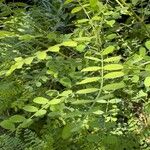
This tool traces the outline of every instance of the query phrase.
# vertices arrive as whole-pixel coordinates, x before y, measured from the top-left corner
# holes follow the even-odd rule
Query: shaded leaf
[[[24,116],[20,115],[15,115],[13,116],[12,116],[8,119],[12,122],[17,123],[25,121],[26,119]]]
[[[23,107],[24,110],[30,112],[37,112],[38,110],[38,108],[34,106],[30,105],[25,105],[27,106]]]
[[[2,128],[13,131],[15,130],[15,125],[9,120],[5,120],[1,122],[0,125]]]

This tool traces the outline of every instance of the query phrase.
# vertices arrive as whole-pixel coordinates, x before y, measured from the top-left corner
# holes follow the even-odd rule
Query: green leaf
[[[58,46],[51,46],[53,47],[49,47],[48,50],[48,51],[52,52],[56,52],[56,53],[60,51],[60,47]]]
[[[113,90],[117,90],[125,87],[125,83],[124,82],[120,82],[118,83],[114,83],[105,85],[103,88],[103,90],[107,90],[108,91]]]
[[[26,119],[24,116],[20,115],[13,115],[15,116],[11,116],[9,119],[11,122],[18,123],[25,121]]]
[[[100,62],[101,60],[95,57],[90,57],[92,56],[88,57],[90,56],[85,56],[85,58],[91,60],[95,61]]]
[[[93,67],[88,67],[81,70],[81,72],[93,71],[97,71],[101,70],[101,67],[95,66],[91,66]]]
[[[66,4],[68,4],[74,1],[75,0],[67,0],[63,3]]]
[[[110,64],[106,65],[102,68],[105,70],[118,70],[123,69],[123,66],[120,64]]]
[[[98,5],[98,0],[90,0],[90,5],[95,11]]]
[[[91,100],[75,100],[77,101],[73,101],[71,104],[75,105],[79,105],[83,104],[92,103],[95,101]]]
[[[24,110],[30,112],[37,112],[38,110],[38,108],[34,106],[30,105],[25,105],[27,106],[23,107]]]
[[[43,60],[47,57],[47,53],[45,51],[41,52],[40,51],[36,53],[37,58],[41,60]]]
[[[131,79],[133,83],[138,83],[139,79],[139,76],[138,75],[134,75]]]
[[[33,101],[34,103],[41,104],[46,104],[50,101],[49,100],[43,97],[36,97]]]
[[[116,62],[120,61],[121,57],[122,56],[114,56],[116,57],[111,57],[104,59],[104,62]]]
[[[121,102],[121,99],[112,99],[108,101],[108,103],[112,103],[112,104]]]
[[[42,116],[46,114],[48,112],[46,110],[42,109],[38,111],[35,113],[35,116],[39,117],[37,116]]]
[[[76,23],[84,23],[89,21],[89,19],[81,19],[76,21],[78,22]]]
[[[114,23],[115,25],[115,20],[111,20],[106,22],[107,24],[108,25],[112,27],[113,27]]]
[[[71,129],[72,131],[73,125],[72,124],[68,124],[65,126],[64,127],[62,131],[62,139],[66,140],[67,139],[72,135]]]
[[[115,47],[113,46],[109,46],[102,51],[102,55],[107,55],[111,53],[115,50]]]
[[[84,84],[98,81],[102,78],[100,77],[91,77],[87,78],[77,83],[78,84]]]
[[[71,13],[73,14],[78,12],[82,10],[82,7],[78,6],[80,7],[76,7],[72,9]]]
[[[79,38],[74,38],[74,41],[81,42],[90,42],[93,37],[77,37]]]
[[[30,65],[32,62],[34,58],[35,57],[29,57],[25,59],[24,62],[25,64]]]
[[[99,115],[103,115],[101,114],[105,113],[101,110],[96,110],[98,111],[94,111],[93,114]]]
[[[77,51],[82,52],[85,50],[86,46],[87,45],[81,44],[77,46],[76,49]]]
[[[108,40],[112,40],[116,38],[117,36],[117,35],[113,33],[114,34],[110,34],[106,37]]]
[[[73,93],[72,90],[66,90],[68,91],[64,91],[58,96],[67,97]]]
[[[1,122],[0,125],[2,128],[13,131],[15,130],[15,125],[9,120],[5,120]]]
[[[56,90],[49,90],[45,92],[47,93],[46,94],[51,97],[56,96],[60,93]]]
[[[145,44],[146,47],[149,51],[150,49],[150,41],[146,41]]]
[[[59,82],[64,86],[67,87],[71,87],[71,81],[68,77],[65,77],[61,78]]]
[[[105,75],[104,76],[105,79],[112,79],[124,76],[124,73],[120,71],[116,72],[118,71],[114,72],[112,72]]]
[[[146,77],[144,81],[144,85],[147,87],[149,87],[150,85],[150,77]]]
[[[50,105],[55,105],[61,103],[62,100],[60,99],[53,99],[50,101],[49,102]]]
[[[86,94],[96,92],[100,89],[97,88],[89,88],[85,89],[79,90],[75,93],[78,94]]]
[[[140,0],[132,0],[132,4],[135,6],[139,1]]]
[[[95,102],[103,104],[108,103],[108,101],[101,99],[100,99]]]
[[[76,47],[77,46],[77,42],[75,41],[73,41],[69,40],[71,41],[66,41],[61,44],[61,45],[71,47]]]
[[[0,30],[0,38],[10,37],[13,36],[17,36],[14,32],[4,31],[5,30]]]
[[[140,47],[139,52],[140,56],[144,57],[146,54],[146,49],[144,47]]]
[[[30,118],[26,120],[20,125],[22,128],[26,128],[30,126],[33,122],[34,121]]]
[[[19,36],[19,40],[28,41],[30,41],[35,38],[35,37],[29,34],[24,34],[26,35]]]

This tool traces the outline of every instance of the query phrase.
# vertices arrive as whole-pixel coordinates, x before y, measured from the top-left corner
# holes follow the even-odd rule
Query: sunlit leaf
[[[76,48],[77,51],[82,52],[85,50],[86,46],[87,45],[81,44],[79,44]]]
[[[101,110],[96,110],[98,111],[94,111],[93,114],[99,115],[103,115],[101,114],[105,113]]]
[[[120,89],[125,87],[125,83],[124,82],[120,82],[118,83],[114,83],[105,85],[103,88],[103,90],[109,90],[107,91],[114,90]]]
[[[106,65],[102,68],[105,70],[118,70],[123,69],[123,66],[120,64],[110,64]]]
[[[98,0],[90,0],[90,5],[95,11],[98,5]]]
[[[46,110],[42,109],[38,111],[35,113],[35,116],[42,116],[46,114],[48,112]]]
[[[36,53],[37,58],[41,60],[43,60],[47,57],[47,53],[45,51],[41,52],[43,51],[40,52],[40,51]]]
[[[145,44],[146,47],[149,51],[150,49],[150,41],[146,41]]]
[[[71,41],[66,41],[61,44],[61,45],[71,47],[76,47],[77,46],[77,42],[75,41],[73,41],[69,40]]]
[[[63,100],[59,99],[53,99],[50,101],[49,102],[50,105],[54,105],[58,104]]]
[[[68,91],[64,91],[60,94],[59,95],[59,96],[66,97],[67,97],[73,93],[72,90],[66,90]]]
[[[105,79],[112,79],[124,76],[124,73],[120,71],[116,72],[118,71],[114,72],[112,72],[105,75],[104,76]]]
[[[117,103],[121,102],[121,99],[112,99],[107,102],[109,103]]]
[[[48,51],[53,52],[59,52],[60,48],[59,46],[51,46],[53,47],[49,47],[48,50]]]
[[[101,70],[101,67],[95,66],[90,66],[92,67],[88,67],[81,70],[82,72],[93,71],[97,71]]]
[[[36,97],[33,101],[34,103],[41,104],[46,104],[50,101],[49,100],[43,97]]]
[[[101,60],[95,57],[89,56],[85,56],[85,58],[91,60],[95,61],[100,62]]]
[[[115,47],[113,46],[109,46],[102,51],[102,55],[107,55],[111,53],[115,50]]]
[[[32,62],[34,58],[35,57],[29,57],[25,59],[24,62],[25,64],[30,65]]]
[[[77,83],[78,84],[84,84],[98,81],[102,78],[100,77],[91,77],[87,78]]]
[[[116,62],[120,61],[121,57],[122,56],[114,56],[116,57],[111,57],[104,59],[104,62]]]
[[[72,9],[71,13],[73,14],[78,12],[82,10],[82,7],[78,6],[80,7],[76,7]]]
[[[150,85],[150,77],[146,77],[144,81],[144,85],[147,87],[149,87]]]
[[[86,94],[96,92],[100,89],[97,88],[89,88],[85,89],[79,90],[75,93],[78,94]]]
[[[109,20],[111,21],[106,21],[106,22],[109,26],[113,27],[114,23],[115,25],[115,20]]]

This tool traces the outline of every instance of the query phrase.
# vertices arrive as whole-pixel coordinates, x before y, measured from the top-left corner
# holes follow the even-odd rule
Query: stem
[[[100,34],[102,23],[103,25],[103,21],[102,19],[101,23],[98,28],[95,27],[90,17],[86,10],[78,0],[79,5],[80,5],[87,16],[89,20],[91,20],[91,24],[93,31],[96,36],[96,43],[95,41],[96,48],[93,49],[99,50],[98,51],[99,53],[102,49],[102,43],[100,35],[102,34]],[[104,82],[104,77],[103,79],[104,74],[104,70],[103,69],[104,65],[103,60],[103,56],[101,53],[101,77],[102,79],[100,85],[99,91],[94,101],[90,107],[88,111],[89,111],[93,108],[96,103],[97,100],[100,96],[101,95]],[[87,116],[88,115],[84,116],[87,117]],[[103,17],[102,18],[103,20]]]

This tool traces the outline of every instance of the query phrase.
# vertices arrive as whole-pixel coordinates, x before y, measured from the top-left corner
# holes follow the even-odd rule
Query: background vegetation
[[[24,0],[20,1],[0,0],[0,150],[67,150],[149,150],[150,144],[150,104],[149,100],[150,88],[150,0],[44,0]]]

